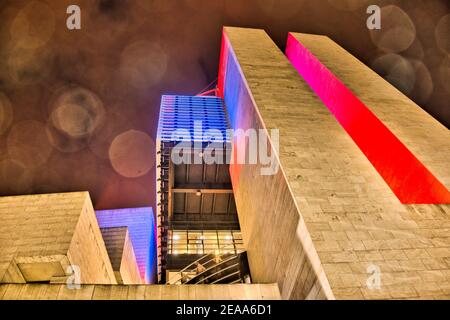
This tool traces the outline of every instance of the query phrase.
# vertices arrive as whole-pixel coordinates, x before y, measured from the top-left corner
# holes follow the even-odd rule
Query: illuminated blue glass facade
[[[161,104],[158,136],[160,140],[165,142],[190,141],[207,142],[211,139],[204,133],[210,130],[219,130],[224,140],[228,141],[227,136],[228,123],[224,105],[223,99],[214,97],[163,95]]]
[[[170,217],[169,212],[172,207],[170,192],[173,182],[173,164],[171,164],[171,150],[181,142],[189,144],[192,149],[187,152],[191,152],[202,162],[200,149],[204,149],[213,144],[214,151],[225,157],[229,155],[231,148],[230,140],[228,134],[229,124],[223,99],[209,96],[192,96],[164,95],[161,100],[160,115],[159,119],[156,161],[157,166],[156,173],[157,181],[156,185],[157,195],[157,257],[158,269],[157,267],[158,282],[165,283],[165,267],[167,263],[168,234]]]

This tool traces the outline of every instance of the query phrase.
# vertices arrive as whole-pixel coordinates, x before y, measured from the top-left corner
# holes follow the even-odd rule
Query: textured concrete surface
[[[0,285],[0,300],[280,300],[280,294],[276,284],[245,284],[223,285],[142,285],[137,286],[129,285],[84,285],[79,289],[69,289],[63,285],[30,284],[22,285]]]
[[[348,88],[352,91],[365,106],[399,139],[446,187],[450,190],[450,131],[420,107],[363,63],[329,38],[324,36],[295,33],[290,34],[297,40],[311,53]]]
[[[75,265],[79,267],[81,272],[81,282],[91,284],[115,284],[116,282],[109,258],[99,229],[90,198],[88,192],[79,192],[77,193],[68,193],[7,197],[0,197],[0,282],[7,283],[19,283],[39,281],[51,281],[53,277],[65,277],[68,265]]]
[[[112,266],[118,283],[127,285],[132,284],[141,284],[142,280],[140,276],[139,270],[127,227],[117,227],[113,228],[102,228],[101,231]]]
[[[261,176],[259,165],[232,166],[231,172],[241,227],[248,254],[253,280],[257,282],[277,282],[283,298],[300,299],[310,298],[345,299],[450,298],[450,209],[449,205],[403,206],[359,149],[264,31],[252,29],[225,28],[225,52],[228,57],[221,67],[226,67],[224,86],[225,99],[233,128],[249,128],[280,129],[278,159],[282,172],[274,176]],[[367,283],[371,278],[373,270],[379,270],[380,288],[368,288]],[[329,49],[329,60],[335,52]],[[430,122],[426,115],[424,123]],[[441,180],[449,181],[447,175]],[[427,157],[434,157],[432,152]]]

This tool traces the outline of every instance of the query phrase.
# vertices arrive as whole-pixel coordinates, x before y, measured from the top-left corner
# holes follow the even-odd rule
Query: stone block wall
[[[220,82],[233,129],[262,128],[268,137],[271,129],[279,129],[279,150],[269,141],[281,169],[276,174],[267,176],[261,174],[261,165],[232,165],[230,170],[242,232],[247,249],[252,277],[255,282],[277,282],[283,299],[352,299],[449,298],[450,265],[448,259],[450,248],[448,241],[450,217],[448,204],[436,205],[403,205],[347,133],[263,30],[225,27],[220,76]],[[448,138],[427,141],[432,147],[410,147],[414,153],[421,153],[421,160],[428,158],[427,165],[445,185],[448,180],[447,169],[442,167],[441,148],[448,150]],[[397,90],[388,89],[382,98],[372,95],[372,105],[385,103],[385,113],[389,113],[388,102],[392,98],[391,109],[395,109],[397,100],[407,101],[404,97],[399,98]],[[331,48],[322,50],[328,61],[333,60],[337,50]],[[438,135],[449,136],[433,122],[430,126]],[[413,129],[398,127],[395,132],[401,139],[413,141],[409,138],[397,132]],[[412,115],[420,120],[422,111],[413,110]],[[407,113],[408,103],[403,103],[401,116]],[[424,132],[431,120],[424,115]],[[383,121],[394,123],[392,114]],[[379,276],[380,282],[372,281],[374,275]],[[355,65],[354,77],[358,74],[359,66]],[[433,149],[439,149],[434,160]],[[353,65],[347,65],[345,70],[352,70]]]
[[[111,262],[118,284],[141,284],[141,279],[132,244],[129,236],[128,227],[117,227],[115,228],[102,228],[101,231]]]
[[[116,283],[114,275],[98,225],[88,192],[78,192],[76,193],[68,193],[22,196],[0,197],[0,282],[7,283],[20,283],[42,281],[50,281],[68,276],[67,272],[70,265],[78,266],[81,273],[81,283],[111,284]]]

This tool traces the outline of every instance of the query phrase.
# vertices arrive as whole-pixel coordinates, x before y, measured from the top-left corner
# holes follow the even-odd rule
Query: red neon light
[[[224,29],[223,28],[222,35],[222,39],[220,57],[219,68],[218,81],[217,88],[218,90],[217,95],[222,98],[224,98],[225,76],[226,78],[227,65],[228,59],[229,49],[226,36]]]
[[[405,204],[450,204],[450,193],[446,188],[405,146],[348,88],[290,33],[289,33],[286,50],[286,55],[293,65],[331,112],[372,164],[401,202]]]

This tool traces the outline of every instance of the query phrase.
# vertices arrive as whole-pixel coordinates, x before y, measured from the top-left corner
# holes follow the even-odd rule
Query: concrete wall
[[[140,273],[141,278],[147,283],[154,283],[156,274],[156,224],[154,214],[151,207],[144,207],[142,208],[132,208],[109,210],[101,210],[96,212],[97,219],[101,228],[120,227],[128,227],[129,234],[133,247]]]
[[[111,262],[118,284],[141,284],[142,282],[140,275],[133,248],[127,227],[117,227],[115,228],[102,228],[101,231]]]
[[[54,278],[65,277],[68,265],[74,265],[79,266],[81,273],[81,283],[116,284],[113,272],[94,213],[90,198],[87,192],[78,193],[70,193],[24,196],[6,197],[0,197],[0,282],[9,283],[21,283],[33,281],[50,281]]]
[[[121,277],[124,284],[137,284],[146,283],[141,278],[134,251],[129,233],[127,233],[125,239],[122,258],[121,262],[120,271]]]
[[[326,36],[322,36],[296,33],[291,33],[292,37],[298,41],[311,53],[334,75],[348,88],[371,110],[383,123],[446,187],[450,190],[450,167],[449,163],[450,155],[450,134],[449,130],[397,89],[343,48]]]
[[[111,286],[103,285],[84,285],[79,289],[70,290],[65,285],[43,285],[39,284],[15,285],[0,285],[0,300],[280,300],[280,295],[276,284],[245,284],[223,285],[146,285],[135,286],[115,285]]]
[[[450,192],[440,180],[445,181],[449,174],[448,158],[450,157],[448,130],[372,71],[326,37],[301,34],[289,34],[286,49],[286,55],[296,69],[325,105],[383,178],[400,201],[405,204],[450,204]],[[358,96],[366,98],[361,100]]]
[[[247,165],[231,164],[230,170],[242,233],[247,251],[253,281],[258,283],[277,282],[283,299],[332,298],[332,293],[317,254],[311,244],[311,239],[298,210],[297,205],[284,174],[281,169],[274,175],[261,175],[261,165]],[[267,35],[261,30],[226,28],[224,32],[224,44],[221,69],[225,69],[223,83],[224,94],[232,129],[265,129],[267,124],[261,115],[252,92],[248,87],[253,79],[255,85],[265,87],[265,92],[261,92],[266,100],[264,105],[273,110],[279,107],[277,87],[286,84],[286,78],[297,78],[295,72]],[[248,148],[248,144],[234,141],[233,152],[238,148],[244,150]],[[281,119],[290,115],[285,107],[279,114],[271,113]],[[314,105],[320,106],[320,102],[315,100],[304,85],[301,89],[309,94]],[[280,136],[281,142],[287,140],[285,136]],[[297,233],[297,229],[301,229],[301,233]],[[290,142],[294,142],[291,137]]]
[[[450,210],[449,205],[403,206],[364,155],[264,31],[251,29],[225,28],[219,83],[223,92],[233,128],[279,129],[279,151],[276,156],[281,170],[274,176],[261,176],[260,165],[231,165],[231,173],[241,227],[248,254],[252,277],[255,282],[278,282],[283,299],[334,299],[450,298],[450,248],[449,244]],[[379,270],[381,277],[380,287],[367,287],[367,281],[375,270]],[[435,148],[441,147],[442,139],[437,139]],[[327,50],[331,61],[334,50]],[[449,177],[440,175],[444,183]]]

